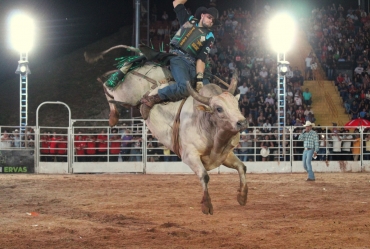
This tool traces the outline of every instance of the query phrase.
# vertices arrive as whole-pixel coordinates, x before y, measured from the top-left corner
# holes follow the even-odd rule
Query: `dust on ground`
[[[316,174],[317,182],[305,182],[306,174],[247,174],[249,190],[247,206],[240,206],[236,200],[239,177],[235,175],[211,175],[209,190],[214,209],[214,215],[203,215],[200,204],[202,193],[201,186],[196,175],[152,175],[120,174],[116,175],[102,174],[67,175],[0,175],[0,248],[370,248],[370,173],[335,173],[330,174]]]

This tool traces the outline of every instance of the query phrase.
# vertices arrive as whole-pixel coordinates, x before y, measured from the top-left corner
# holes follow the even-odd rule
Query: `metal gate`
[[[73,147],[72,168],[72,173],[145,173],[145,161],[146,156],[145,149],[145,142],[146,126],[142,119],[123,120],[119,120],[119,124],[113,128],[109,127],[108,120],[104,119],[80,119],[78,120],[72,120],[72,136],[71,138]]]
[[[72,149],[71,138],[72,138],[71,131],[71,111],[68,105],[62,102],[56,101],[58,102],[44,102],[38,106],[36,113],[36,123],[35,134],[36,150],[35,148],[36,156],[36,162],[35,173],[46,173],[55,174],[72,173],[71,162]],[[68,110],[69,115],[68,119],[69,127],[57,127],[39,126],[39,111],[41,107],[48,104],[64,105]]]

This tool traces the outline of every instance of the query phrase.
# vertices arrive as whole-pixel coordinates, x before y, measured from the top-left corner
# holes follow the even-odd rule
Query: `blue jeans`
[[[172,75],[177,83],[168,86],[162,89],[159,89],[158,93],[159,97],[163,100],[177,101],[189,96],[189,93],[186,86],[186,82],[190,80],[190,82],[194,80],[196,76],[196,71],[195,64],[185,57],[183,56],[174,56],[170,61],[170,66]]]
[[[333,69],[332,68],[328,68],[327,71],[327,76],[329,80],[333,80]]]
[[[303,153],[303,157],[302,162],[303,160],[303,165],[304,169],[308,172],[308,178],[313,179],[315,179],[314,172],[312,171],[312,167],[311,163],[312,159],[312,154],[313,156],[314,150],[312,149],[310,150],[304,150]]]

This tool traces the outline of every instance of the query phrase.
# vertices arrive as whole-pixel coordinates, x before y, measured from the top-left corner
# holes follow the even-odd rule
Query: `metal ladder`
[[[286,128],[285,130],[286,124],[286,76],[279,73],[279,65],[277,65],[277,88],[276,92],[278,105],[277,106],[278,110],[277,112],[278,118],[277,116],[278,132],[278,147],[283,150],[283,153],[279,153],[280,155],[278,161],[280,161],[285,155],[285,145],[286,137],[285,139],[286,132]],[[285,61],[285,54],[283,53],[278,53],[277,56],[277,62],[281,61]]]
[[[23,134],[24,133],[28,122],[28,116],[27,118],[28,108],[28,80],[27,73],[23,75],[21,73],[20,76],[20,130]],[[24,52],[20,53],[20,61],[28,61],[28,53],[22,53]]]

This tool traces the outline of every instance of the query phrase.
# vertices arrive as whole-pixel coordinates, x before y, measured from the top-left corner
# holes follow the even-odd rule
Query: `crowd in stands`
[[[241,94],[241,97],[239,102],[242,113],[249,120],[249,126],[277,126],[278,117],[276,96],[277,90],[276,74],[277,64],[274,53],[272,54],[269,47],[263,46],[265,37],[262,27],[268,18],[272,11],[270,6],[266,5],[261,11],[254,13],[241,8],[222,11],[219,19],[214,28],[216,41],[210,50],[209,59],[208,75],[211,74],[229,83],[233,74],[236,73],[239,77],[238,88]],[[286,94],[286,125],[293,125],[298,126],[307,121],[315,122],[314,111],[310,108],[312,96],[307,88],[304,92],[302,88],[304,78],[301,71],[296,66],[287,73]],[[171,22],[171,28],[167,26],[170,36],[179,29],[179,24],[176,19]],[[160,31],[162,40],[164,32],[160,30],[164,27],[160,26],[156,32]],[[154,27],[152,27],[151,35],[156,33]],[[212,82],[217,83],[215,78],[209,77]],[[168,24],[169,21],[162,20],[162,23]]]
[[[370,67],[369,63],[370,49],[370,17],[366,11],[361,9],[346,9],[339,5],[332,4],[328,6],[314,9],[307,27],[306,27],[308,39],[315,52],[308,56],[315,61],[319,61],[328,79],[334,81],[342,98],[346,112],[354,119],[360,117],[370,120],[370,110],[369,106],[370,102],[370,86],[369,81]]]
[[[19,130],[20,129],[14,129],[11,133],[7,130],[2,131],[0,135],[0,148],[23,148],[25,147],[30,148],[34,148],[34,132],[32,129],[28,129],[25,131],[25,135],[22,134]]]

